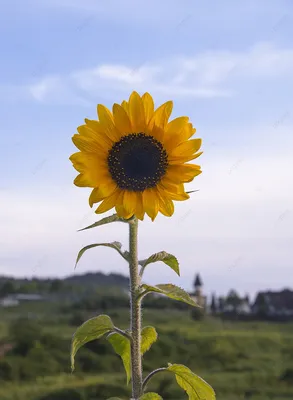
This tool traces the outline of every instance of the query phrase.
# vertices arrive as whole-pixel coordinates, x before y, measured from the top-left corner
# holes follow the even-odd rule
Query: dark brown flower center
[[[145,189],[155,187],[160,180],[165,175],[168,164],[168,158],[167,153],[160,142],[154,138],[143,133],[134,133],[122,137],[119,142],[115,143],[109,152],[108,157],[108,165],[110,173],[113,179],[117,184],[120,189],[132,191],[144,191]]]

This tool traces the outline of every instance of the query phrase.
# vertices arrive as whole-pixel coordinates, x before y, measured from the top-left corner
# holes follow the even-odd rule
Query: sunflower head
[[[189,196],[184,189],[184,183],[190,182],[201,173],[200,165],[187,163],[200,156],[201,138],[191,139],[196,130],[190,122],[188,117],[179,117],[169,122],[173,106],[171,101],[166,102],[155,110],[153,100],[149,92],[141,96],[137,92],[133,92],[128,101],[123,101],[121,105],[114,103],[112,112],[104,106],[99,104],[97,108],[98,120],[91,120],[85,119],[85,124],[77,128],[78,133],[73,136],[72,141],[80,151],[69,157],[79,174],[74,181],[75,185],[82,187],[89,187],[93,189],[89,198],[89,203],[91,207],[96,203],[100,203],[95,213],[103,213],[115,207],[117,214],[121,217],[127,219],[135,215],[138,219],[143,220],[145,213],[154,221],[159,211],[166,216],[172,216],[174,211],[174,200],[180,201],[187,200]]]

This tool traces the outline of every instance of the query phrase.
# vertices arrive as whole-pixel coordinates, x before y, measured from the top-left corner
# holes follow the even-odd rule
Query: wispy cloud
[[[281,79],[293,75],[293,50],[279,48],[269,43],[259,43],[243,52],[221,51],[209,51],[192,56],[179,56],[159,61],[153,64],[147,63],[138,67],[120,64],[102,64],[95,67],[81,70],[73,71],[67,75],[46,76],[34,83],[27,86],[28,93],[35,100],[39,102],[55,102],[67,104],[86,104],[96,97],[97,92],[106,93],[110,96],[119,93],[123,94],[135,89],[139,91],[150,91],[158,96],[163,96],[205,98],[223,97],[232,96],[236,89],[239,90],[245,81],[252,82],[257,79],[257,83]]]

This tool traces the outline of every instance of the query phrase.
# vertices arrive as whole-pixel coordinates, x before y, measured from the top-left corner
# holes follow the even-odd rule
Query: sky
[[[0,275],[52,277],[60,277],[92,271],[128,273],[127,264],[110,248],[98,248],[87,252],[74,272],[76,255],[80,248],[91,243],[119,241],[127,248],[128,237],[126,225],[117,223],[84,232],[76,231],[100,219],[88,205],[90,189],[74,187],[73,183],[76,173],[68,158],[76,150],[70,139],[85,118],[96,119],[96,104],[101,103],[111,108],[112,104],[126,99],[133,90],[152,93],[157,105],[168,100],[174,100],[173,117],[188,115],[203,140],[203,155],[199,158],[203,173],[187,186],[189,190],[198,190],[188,201],[176,203],[173,218],[159,217],[153,223],[148,219],[139,225],[139,256],[143,259],[155,252],[164,250],[177,256],[181,267],[180,279],[164,264],[151,264],[145,272],[145,281],[153,283],[172,282],[190,290],[196,273],[201,273],[205,293],[225,294],[230,288],[253,295],[260,290],[293,288],[293,220],[292,216],[293,198],[293,3],[289,0],[208,1],[188,0],[122,0],[5,0],[1,3],[0,24],[0,131],[2,148],[0,160]]]

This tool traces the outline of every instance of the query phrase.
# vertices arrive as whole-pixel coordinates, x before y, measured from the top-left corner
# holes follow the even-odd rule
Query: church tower
[[[206,298],[203,294],[202,289],[203,285],[202,280],[199,274],[196,274],[193,286],[195,290],[193,296],[197,304],[205,309],[206,307]]]
[[[196,274],[195,280],[194,283],[195,292],[195,296],[200,297],[202,297],[202,286],[203,286],[201,278],[199,274]]]

